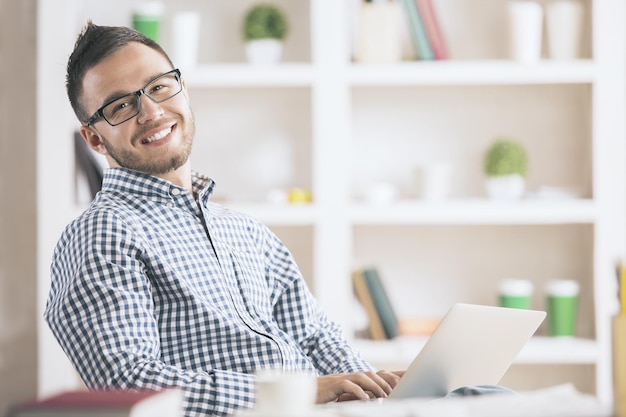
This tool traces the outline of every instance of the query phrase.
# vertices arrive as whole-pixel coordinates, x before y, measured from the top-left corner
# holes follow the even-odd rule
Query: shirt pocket
[[[273,316],[272,312],[273,308],[271,304],[272,296],[263,259],[257,253],[231,249],[230,254],[232,266],[238,291],[246,305],[247,309],[250,313],[255,312],[265,321],[271,321]]]

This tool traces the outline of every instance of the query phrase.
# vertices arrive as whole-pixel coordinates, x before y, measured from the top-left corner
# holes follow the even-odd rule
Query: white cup
[[[532,296],[534,290],[534,286],[532,282],[525,279],[507,278],[500,281],[499,292],[499,304],[503,307],[525,309],[531,308]]]
[[[516,60],[528,63],[535,62],[541,59],[542,32],[543,22],[543,9],[541,5],[535,1],[513,0],[508,3],[510,37],[511,57]]]
[[[449,195],[451,183],[452,171],[451,164],[445,163],[434,163],[417,167],[415,171],[415,178],[418,197],[427,200],[445,200]]]
[[[161,29],[161,22],[165,8],[164,2],[156,0],[158,1],[143,1],[133,7],[132,18],[132,27],[158,43]]]
[[[548,321],[551,336],[569,337],[573,337],[576,333],[578,309],[578,301],[580,289],[578,282],[571,280],[552,280],[546,286]]]
[[[198,62],[199,41],[199,37],[201,18],[200,13],[193,11],[187,11],[175,14],[172,21],[172,60],[175,66],[183,70],[192,68],[196,66]]]
[[[371,184],[366,192],[365,197],[367,202],[374,205],[386,205],[391,203],[395,201],[398,197],[399,192],[397,187],[393,184],[388,182],[380,181]]]
[[[317,380],[314,374],[309,372],[289,372],[277,370],[261,370],[256,373],[256,401],[254,410],[254,414],[260,417],[305,417],[310,414],[314,406],[317,393]]]
[[[562,60],[568,60],[575,59],[579,57],[582,38],[583,14],[583,4],[576,0],[551,0],[546,6],[546,25],[549,57],[553,59]]]

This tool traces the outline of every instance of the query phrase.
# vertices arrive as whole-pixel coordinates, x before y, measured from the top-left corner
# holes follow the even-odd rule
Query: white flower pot
[[[283,44],[280,40],[272,39],[262,39],[246,42],[246,55],[249,62],[253,64],[258,64],[262,65],[275,64],[281,61]]]
[[[516,200],[521,198],[525,191],[525,179],[521,176],[517,174],[509,175],[493,177],[488,177],[486,181],[486,190],[489,198],[502,200]]]

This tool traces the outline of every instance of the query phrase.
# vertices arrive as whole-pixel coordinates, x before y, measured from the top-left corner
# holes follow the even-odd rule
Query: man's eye
[[[131,100],[124,100],[114,103],[114,104],[111,109],[112,114],[115,114],[124,110],[133,105]]]
[[[159,85],[152,86],[149,93],[150,95],[163,93],[167,86],[163,84],[159,84]]]

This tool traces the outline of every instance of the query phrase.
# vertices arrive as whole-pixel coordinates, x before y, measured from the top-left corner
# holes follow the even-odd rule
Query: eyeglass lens
[[[112,125],[120,124],[139,114],[140,108],[140,98],[143,93],[156,103],[162,102],[172,97],[180,92],[182,88],[178,75],[175,73],[167,73],[150,82],[148,85],[138,92],[129,94],[119,98],[108,104],[102,109],[102,113],[105,119]]]

